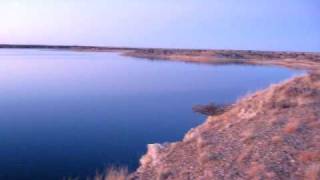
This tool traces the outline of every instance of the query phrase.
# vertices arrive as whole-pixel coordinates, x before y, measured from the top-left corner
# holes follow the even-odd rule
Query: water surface
[[[151,61],[119,56],[111,53],[93,53],[58,51],[30,50],[0,50],[0,160],[0,179],[30,179],[34,180],[53,179],[60,179],[64,176],[81,177],[94,174],[97,169],[102,169],[110,165],[122,165],[127,166],[132,170],[137,167],[140,156],[145,153],[146,144],[153,143],[179,140],[191,128],[203,122],[205,117],[192,112],[191,107],[196,104],[219,103],[229,103],[246,94],[301,73],[286,68],[236,65],[224,65],[218,66],[162,61]]]

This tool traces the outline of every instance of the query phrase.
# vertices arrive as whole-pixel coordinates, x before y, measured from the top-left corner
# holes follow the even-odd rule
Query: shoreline
[[[198,50],[129,48],[82,46],[62,46],[8,45],[12,49],[47,49],[100,52],[119,52],[121,55],[145,59],[211,64],[228,64],[273,65],[296,69],[307,70],[306,75],[296,77],[281,83],[273,85],[266,89],[254,93],[241,99],[225,112],[221,114],[208,116],[207,120],[199,126],[194,128],[187,132],[183,140],[177,142],[161,144],[149,144],[147,153],[140,159],[140,166],[137,171],[130,175],[128,179],[219,179],[223,178],[232,179],[236,178],[249,179],[259,178],[272,179],[310,179],[320,177],[320,63],[320,53],[253,51],[221,50]],[[0,49],[9,47],[0,44]]]
[[[228,50],[194,49],[177,49],[155,48],[140,48],[124,47],[90,46],[66,45],[24,45],[4,44],[0,44],[0,49],[37,49],[60,50],[65,50],[87,52],[117,52],[124,56],[128,56],[141,59],[158,60],[167,60],[172,61],[209,64],[215,65],[216,64],[237,64],[260,65],[270,65],[283,66],[289,68],[313,71],[319,71],[320,62],[320,52],[300,52],[278,51],[267,51],[245,50]]]
[[[320,54],[318,53],[289,52],[255,51],[248,51],[226,50],[208,50],[192,51],[158,50],[152,50],[144,49],[142,50],[136,50],[123,53],[124,56],[128,56],[133,57],[154,60],[164,60],[177,61],[197,63],[202,63],[215,65],[216,64],[237,64],[260,65],[271,65],[282,66],[290,68],[314,71],[318,71],[320,63]]]
[[[116,46],[105,46],[83,45],[57,45],[35,44],[1,44],[0,42],[0,49],[6,48],[15,49],[68,49],[73,50],[71,49],[88,50],[86,51],[95,50],[107,51],[112,50],[125,50],[145,52],[149,51],[160,52],[178,52],[182,53],[191,52],[211,52],[209,51],[216,52],[249,52],[254,53],[252,52],[268,54],[269,53],[285,53],[290,54],[295,53],[316,54],[320,55],[320,52],[310,51],[306,52],[300,51],[283,51],[261,50],[255,50],[243,49],[239,50],[235,49],[204,49],[182,48],[164,48],[156,47],[152,48],[142,47],[138,47]]]
[[[140,160],[140,167],[128,178],[145,180],[154,179],[168,179],[172,180],[179,179],[273,179],[310,179],[315,180],[320,178],[320,112],[320,65],[320,57],[318,53],[261,52],[253,51],[192,51],[136,50],[122,54],[128,56],[153,60],[162,60],[209,64],[215,65],[224,64],[269,65],[279,66],[307,71],[306,75],[295,77],[251,94],[235,103],[225,113],[208,116],[205,122],[187,132],[182,141],[160,144],[149,144],[147,152]],[[296,144],[301,144],[299,148]],[[279,158],[282,162],[278,162]]]
[[[149,144],[147,152],[140,160],[140,167],[128,179],[140,179],[144,180],[155,179],[168,179],[172,180],[179,179],[273,179],[308,179],[317,180],[320,176],[320,70],[320,54],[271,52],[265,53],[253,51],[187,51],[189,52],[137,50],[125,53],[124,55],[138,58],[210,64],[234,64],[261,65],[272,65],[308,71],[305,75],[293,78],[253,93],[233,104],[231,108],[222,114],[208,116],[204,123],[190,130],[181,141],[161,144]]]

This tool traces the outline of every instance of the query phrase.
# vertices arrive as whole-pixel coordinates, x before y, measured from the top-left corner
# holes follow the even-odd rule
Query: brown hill
[[[213,179],[295,179],[320,180],[320,75],[316,72],[303,77],[298,77],[282,84],[274,85],[267,89],[244,98],[235,104],[226,112],[220,115],[208,117],[207,121],[200,126],[189,131],[181,142],[166,144],[153,144],[148,146],[148,152],[141,160],[141,166],[130,178],[147,180],[158,179],[179,179],[183,180],[192,179],[204,180]]]

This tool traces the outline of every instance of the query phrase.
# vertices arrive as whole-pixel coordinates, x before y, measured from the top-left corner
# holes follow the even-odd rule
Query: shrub
[[[126,180],[128,178],[129,172],[128,174],[128,169],[126,168],[118,168],[112,167],[108,169],[103,173],[101,174],[97,174],[94,179],[95,180]]]
[[[226,111],[227,107],[226,105],[220,105],[212,103],[211,103],[207,105],[196,105],[192,107],[192,110],[197,113],[209,116],[214,115],[218,115],[224,113]]]

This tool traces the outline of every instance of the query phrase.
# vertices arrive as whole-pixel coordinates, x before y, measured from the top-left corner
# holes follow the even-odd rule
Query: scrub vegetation
[[[118,168],[112,167],[108,169],[103,173],[101,174],[97,173],[97,175],[92,179],[95,180],[126,180],[128,177],[128,169],[126,168],[122,168],[124,167]]]

